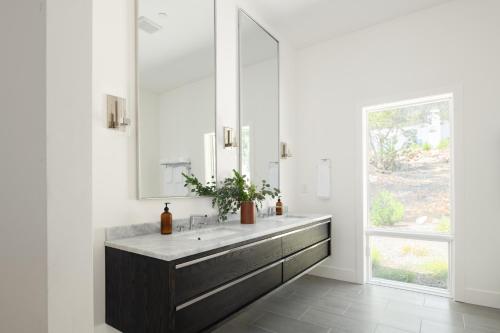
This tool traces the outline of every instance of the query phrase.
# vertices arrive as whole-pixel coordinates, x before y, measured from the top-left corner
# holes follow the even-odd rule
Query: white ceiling
[[[153,34],[149,34],[139,31],[139,50],[140,64],[146,68],[152,67],[176,60],[190,54],[209,47],[213,47],[214,41],[214,1],[198,0],[139,0],[139,16],[145,16],[161,26],[161,30]],[[168,16],[160,16],[158,12],[164,12]]]
[[[276,29],[278,33],[290,41],[296,48],[301,48],[375,25],[402,16],[447,2],[452,0],[251,0],[259,14]]]

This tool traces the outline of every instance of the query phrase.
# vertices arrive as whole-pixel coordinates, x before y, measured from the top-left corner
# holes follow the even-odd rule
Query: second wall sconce
[[[113,129],[124,129],[125,127],[130,125],[130,119],[127,118],[126,111],[126,99],[110,95],[107,95],[107,114],[108,128]]]
[[[238,147],[234,135],[234,129],[229,127],[224,127],[224,148],[233,148]]]
[[[293,156],[288,146],[288,143],[284,142],[281,142],[280,145],[280,155],[281,159],[285,159],[289,158]]]

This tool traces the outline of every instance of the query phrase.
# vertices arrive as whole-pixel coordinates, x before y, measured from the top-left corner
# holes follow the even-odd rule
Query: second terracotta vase
[[[244,201],[246,202],[241,202],[241,224],[254,224],[255,222],[255,203],[252,201]]]

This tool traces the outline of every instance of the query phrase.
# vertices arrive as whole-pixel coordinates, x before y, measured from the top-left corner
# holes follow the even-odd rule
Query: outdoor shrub
[[[383,266],[373,267],[373,276],[378,278],[401,282],[412,283],[416,281],[417,273],[407,270],[388,267]]]
[[[373,247],[371,249],[371,256],[372,266],[375,267],[379,267],[380,265],[381,260],[381,256],[380,252],[377,248]]]
[[[443,216],[439,221],[435,229],[436,231],[444,233],[449,233],[450,231],[450,221],[449,217]]]
[[[442,139],[439,143],[437,147],[438,149],[443,150],[448,148],[449,146],[449,138],[445,138],[447,139]]]
[[[424,257],[428,255],[430,253],[429,252],[426,248],[417,246],[413,246],[409,244],[407,244],[403,246],[401,251],[403,255],[412,255],[416,257]]]
[[[429,143],[425,143],[422,145],[422,149],[425,151],[430,151],[432,147],[431,146]]]
[[[391,226],[397,223],[402,221],[404,214],[404,206],[392,193],[385,191],[381,191],[376,197],[373,201],[370,214],[371,220],[374,226]]]
[[[422,268],[429,274],[433,276],[435,278],[441,280],[446,280],[448,277],[448,263],[444,261],[434,261],[430,262],[424,263]]]

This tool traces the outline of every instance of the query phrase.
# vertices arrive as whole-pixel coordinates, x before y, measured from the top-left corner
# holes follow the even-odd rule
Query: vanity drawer
[[[295,231],[287,235],[283,236],[283,256],[285,257],[308,247],[330,237],[330,227],[331,221],[326,221],[319,224],[307,228],[303,230]]]
[[[329,256],[330,244],[330,240],[326,240],[291,256],[286,259],[283,264],[283,282],[285,282],[304,271],[325,258]]]
[[[178,305],[185,302],[190,299],[237,278],[281,259],[282,257],[282,247],[280,237],[275,237],[248,244],[188,262],[176,265],[175,274],[175,304]]]
[[[178,307],[175,316],[175,332],[197,332],[214,324],[272,290],[279,286],[282,281],[282,265],[281,261],[232,282],[196,299],[192,300],[193,304],[181,305],[182,309]]]

